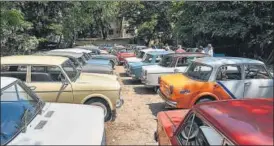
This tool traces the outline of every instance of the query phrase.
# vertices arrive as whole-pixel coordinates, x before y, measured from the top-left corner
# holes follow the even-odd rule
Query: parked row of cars
[[[154,89],[164,101],[168,108],[180,108],[180,110],[171,110],[159,112],[157,116],[157,129],[154,135],[156,141],[161,145],[273,145],[273,75],[266,68],[263,62],[246,58],[226,57],[209,57],[205,54],[188,52],[179,54],[161,49],[154,49],[136,45],[126,46],[118,45],[100,48],[94,45],[80,46],[74,48],[58,49],[31,55],[11,56],[1,57],[1,145],[28,144],[33,145],[70,144],[93,145],[105,145],[106,138],[105,136],[104,121],[116,120],[116,109],[123,105],[123,100],[121,96],[121,87],[116,76],[113,72],[114,65],[124,64],[126,72],[133,80],[140,80],[146,87]]]
[[[79,46],[75,48],[59,49],[44,52],[40,52],[32,55],[25,55],[7,56],[1,57],[1,145],[25,144],[36,145],[69,144],[98,145],[105,145],[105,140],[104,121],[114,121],[116,117],[116,109],[123,105],[123,100],[121,96],[121,87],[117,77],[113,72],[114,66],[118,63],[116,56],[105,54],[95,46]]]
[[[166,108],[179,109],[184,110],[171,110],[159,112],[157,116],[157,129],[154,136],[159,145],[273,145],[273,74],[268,71],[264,63],[260,61],[246,58],[232,57],[210,57],[206,54],[189,52],[177,54],[173,52],[145,49],[137,51],[137,57],[133,58],[126,58],[124,65],[127,74],[134,80],[140,80],[146,87],[154,89],[166,104]]]

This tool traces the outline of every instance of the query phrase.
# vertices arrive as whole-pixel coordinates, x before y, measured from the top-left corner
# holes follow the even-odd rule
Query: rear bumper
[[[160,97],[164,100],[166,104],[173,108],[176,108],[177,106],[177,102],[169,100],[160,90],[159,88],[157,92]]]

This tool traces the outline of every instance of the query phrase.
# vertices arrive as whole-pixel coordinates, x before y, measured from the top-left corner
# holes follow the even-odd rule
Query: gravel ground
[[[110,145],[155,145],[157,144],[154,139],[154,133],[157,127],[156,118],[157,113],[164,110],[164,104],[160,97],[152,89],[148,89],[143,86],[140,81],[133,80],[125,74],[123,66],[116,66],[116,73],[119,77],[122,88],[122,96],[124,99],[124,104],[121,108],[117,110],[117,119],[113,122],[109,122],[105,124],[106,132],[107,144]]]

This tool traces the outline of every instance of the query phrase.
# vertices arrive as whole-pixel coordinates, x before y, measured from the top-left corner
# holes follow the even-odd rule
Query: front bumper
[[[120,100],[119,98],[116,102],[116,108],[118,108],[122,107],[123,103],[124,105],[124,101],[120,96]]]
[[[177,102],[169,100],[160,90],[159,88],[157,92],[160,97],[164,100],[166,104],[173,108],[176,108],[177,106]]]

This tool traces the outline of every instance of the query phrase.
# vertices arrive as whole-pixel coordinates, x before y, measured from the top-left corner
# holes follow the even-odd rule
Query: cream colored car
[[[23,56],[11,56],[1,57],[1,76],[6,76],[18,78],[25,82],[35,93],[45,101],[50,102],[72,103],[81,104],[86,104],[95,105],[99,106],[103,108],[105,113],[105,121],[114,120],[116,115],[116,108],[121,107],[123,103],[123,99],[120,98],[121,87],[117,79],[117,76],[113,75],[100,74],[79,72],[74,66],[72,62],[68,59],[70,58],[55,56],[43,56],[25,55]]]

